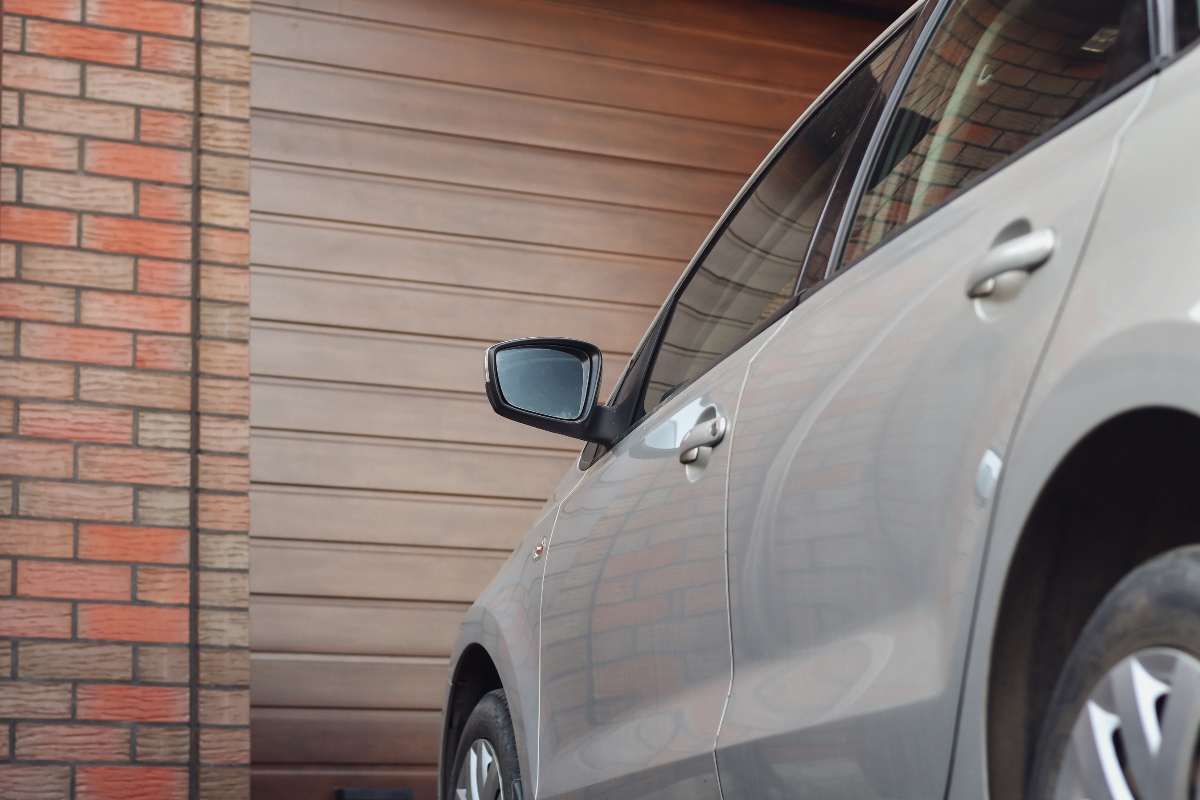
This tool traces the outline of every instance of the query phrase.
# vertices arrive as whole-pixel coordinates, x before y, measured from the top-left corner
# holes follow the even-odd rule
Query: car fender
[[[1042,490],[1073,447],[1099,426],[1126,412],[1150,408],[1170,408],[1200,416],[1200,326],[1188,319],[1147,324],[1123,330],[1093,345],[1084,353],[1067,358],[1061,351],[1071,347],[1070,343],[1055,342],[1046,361],[1072,364],[1060,373],[1051,365],[1043,370],[1031,391],[998,484],[992,526],[980,581],[960,718],[971,722],[960,726],[949,799],[988,797],[986,711],[993,638],[1010,564],[1030,516]]]

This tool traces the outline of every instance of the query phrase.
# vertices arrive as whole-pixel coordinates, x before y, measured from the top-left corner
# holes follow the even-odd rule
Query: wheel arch
[[[985,711],[989,794],[993,798],[1022,798],[1045,712],[1062,666],[1086,621],[1111,588],[1138,565],[1177,546],[1200,542],[1200,441],[1200,417],[1193,409],[1169,405],[1146,404],[1121,411],[1096,424],[1073,444],[1045,480],[1011,550],[992,630]]]

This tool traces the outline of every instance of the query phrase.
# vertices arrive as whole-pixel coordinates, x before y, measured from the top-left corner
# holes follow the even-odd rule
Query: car
[[[510,559],[466,615],[452,654],[439,758],[442,798],[772,799],[801,798],[1195,798],[1200,713],[1200,109],[1197,0],[942,0],[915,5],[882,35],[800,118],[731,204],[669,295],[605,404],[598,401],[603,354],[589,342],[539,337],[496,344],[487,352],[485,391],[499,415],[588,443]]]

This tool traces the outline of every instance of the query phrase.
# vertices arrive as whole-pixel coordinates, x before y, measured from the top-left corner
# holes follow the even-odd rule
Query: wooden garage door
[[[604,349],[611,383],[683,266],[746,176],[809,102],[882,27],[880,23],[767,4],[646,0],[542,1],[491,0],[256,0],[253,7],[252,148],[252,744],[255,798],[331,798],[333,786],[409,786],[430,800],[448,654],[460,617],[525,531],[535,511],[579,451],[571,441],[518,426],[492,414],[482,393],[482,349],[495,341],[526,335],[563,335],[591,340]]]

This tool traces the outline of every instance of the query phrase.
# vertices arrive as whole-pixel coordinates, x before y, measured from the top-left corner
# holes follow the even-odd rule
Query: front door
[[[756,358],[748,374],[729,471],[730,582],[735,678],[716,753],[725,798],[932,798],[945,793],[973,602],[994,492],[1025,394],[1082,250],[1121,133],[1150,88],[1138,82],[1149,60],[1145,3],[1140,0],[1073,3],[1056,0],[956,0],[933,30],[871,165],[858,179],[860,201],[847,217],[843,268],[799,308]],[[985,269],[1008,269],[988,284]]]
[[[813,234],[835,180],[848,158],[847,147],[877,93],[877,82],[897,48],[891,38],[820,103],[779,151],[699,257],[664,312],[662,341],[650,341],[640,358],[653,359],[643,385],[618,389],[639,392],[644,416],[627,436],[591,468],[561,505],[548,548],[543,594],[538,798],[585,798],[719,800],[714,747],[732,676],[726,555],[726,484],[730,446],[738,434],[738,401],[750,360],[780,327],[797,289]]]

